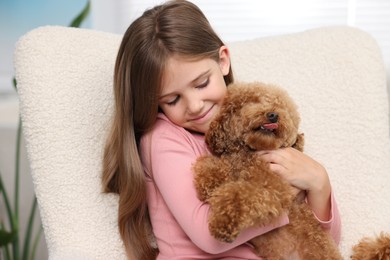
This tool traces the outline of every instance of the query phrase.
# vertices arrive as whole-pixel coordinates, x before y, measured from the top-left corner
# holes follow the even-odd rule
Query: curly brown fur
[[[238,84],[228,86],[228,93],[219,113],[210,125],[209,131],[205,134],[206,142],[212,154],[199,158],[194,166],[194,181],[200,200],[210,203],[209,227],[210,233],[220,241],[231,242],[238,236],[243,229],[253,226],[263,226],[269,224],[287,212],[290,224],[267,233],[251,240],[258,255],[266,259],[284,259],[297,253],[301,259],[342,259],[333,241],[328,233],[324,232],[307,204],[294,197],[289,184],[269,169],[269,165],[260,159],[256,152],[262,150],[277,149],[283,147],[293,147],[302,151],[304,141],[303,134],[298,132],[300,117],[295,104],[285,91],[279,88],[258,83]]]
[[[366,237],[360,240],[358,244],[353,247],[353,253],[351,257],[352,260],[390,260],[390,234],[381,233],[379,236],[372,238]]]

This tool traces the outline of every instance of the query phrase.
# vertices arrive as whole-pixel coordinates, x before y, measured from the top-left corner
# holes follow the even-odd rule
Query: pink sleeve
[[[153,172],[153,178],[155,183],[170,211],[184,231],[194,244],[204,251],[212,254],[216,254],[224,252],[246,242],[254,237],[273,229],[284,225],[288,223],[288,218],[286,215],[277,220],[274,225],[257,228],[250,228],[242,232],[233,243],[228,243],[219,242],[210,235],[208,228],[208,223],[209,205],[199,201],[193,183],[193,175],[191,168],[199,154],[193,140],[177,129],[170,130],[158,136],[153,135],[149,148],[150,154],[151,172]]]
[[[331,195],[331,216],[329,220],[328,221],[324,221],[320,220],[316,215],[317,220],[318,220],[324,229],[328,231],[336,243],[337,244],[339,244],[341,235],[341,220],[339,212],[336,201],[332,190]]]

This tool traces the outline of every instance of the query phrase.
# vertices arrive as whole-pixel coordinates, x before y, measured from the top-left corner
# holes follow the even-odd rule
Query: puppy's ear
[[[205,137],[206,144],[207,144],[210,151],[213,155],[220,156],[220,155],[233,152],[232,137],[233,136],[232,132],[235,124],[233,123],[234,119],[232,118],[237,117],[237,111],[243,102],[239,98],[240,89],[236,86],[230,85],[228,88],[223,104],[220,109],[219,113],[211,123]]]
[[[292,146],[292,147],[300,151],[303,151],[304,145],[304,133],[299,133],[297,136],[295,143]]]
[[[211,153],[218,156],[225,152],[226,148],[226,138],[227,138],[225,130],[226,130],[224,126],[226,121],[221,117],[220,117],[211,122],[211,123],[205,137],[205,140]]]

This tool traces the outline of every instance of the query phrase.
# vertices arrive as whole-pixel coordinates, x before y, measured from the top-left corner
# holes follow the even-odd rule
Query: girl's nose
[[[196,114],[201,112],[203,107],[204,103],[202,99],[193,98],[188,101],[188,104],[187,109],[190,114]]]

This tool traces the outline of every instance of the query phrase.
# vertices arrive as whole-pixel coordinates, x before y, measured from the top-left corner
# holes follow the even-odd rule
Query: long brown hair
[[[151,243],[151,227],[148,215],[146,200],[146,184],[138,146],[141,136],[152,128],[156,120],[158,109],[158,97],[161,91],[161,85],[165,64],[168,58],[174,54],[193,59],[210,58],[219,62],[219,50],[223,43],[211,27],[207,19],[198,7],[187,1],[170,1],[146,11],[129,26],[122,40],[115,64],[114,81],[115,108],[111,131],[106,143],[103,162],[103,171],[102,182],[105,192],[119,193],[118,223],[119,230],[129,258],[144,260],[155,259],[158,251]],[[225,77],[226,84],[233,82],[233,75],[231,70]]]

